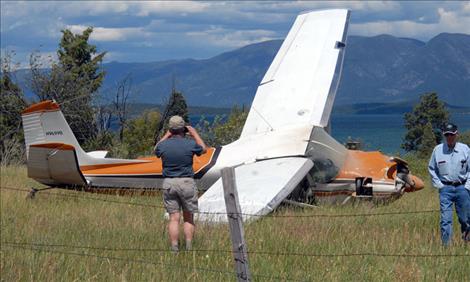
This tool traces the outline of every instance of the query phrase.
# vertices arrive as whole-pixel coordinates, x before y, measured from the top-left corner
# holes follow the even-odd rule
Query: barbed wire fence
[[[345,214],[317,214],[295,215],[282,215],[270,214],[264,215],[245,213],[210,212],[205,212],[199,211],[198,214],[219,215],[237,215],[255,217],[280,218],[303,218],[324,217],[331,218],[354,217],[361,217],[382,216],[397,215],[418,214],[435,213],[439,213],[441,209],[431,209],[427,210],[398,211],[391,212],[369,213]],[[69,194],[36,190],[42,194],[50,195],[56,197],[71,198],[85,200],[89,200],[105,202],[118,204],[138,206],[158,208],[164,209],[164,205],[159,205],[126,201],[120,201],[86,196]],[[2,186],[0,189],[7,190],[25,192],[29,193],[31,190],[7,186]]]
[[[1,250],[6,248],[12,250],[18,249],[29,251],[72,256],[92,257],[98,259],[103,259],[124,262],[130,264],[142,264],[153,265],[191,271],[215,273],[226,276],[230,276],[240,278],[238,273],[224,269],[220,269],[201,267],[197,267],[193,265],[182,265],[171,263],[165,263],[142,259],[135,259],[127,257],[105,255],[87,252],[91,251],[112,252],[146,252],[171,253],[170,249],[148,248],[127,248],[103,246],[88,246],[33,242],[5,241],[1,240]],[[428,259],[451,258],[461,258],[468,259],[470,254],[454,253],[456,254],[410,253],[391,253],[369,252],[337,253],[314,253],[283,251],[274,252],[254,250],[246,251],[251,255],[270,256],[315,258],[336,258],[365,257],[414,258]],[[263,217],[276,218],[340,218],[361,217],[382,216],[416,214],[427,214],[440,212],[439,208],[438,209],[420,210],[374,213],[335,214],[282,215],[270,214]],[[99,201],[105,203],[156,208],[164,209],[164,205],[159,205],[127,201],[122,201],[82,195],[77,192],[76,194],[36,190],[49,196],[82,200]],[[279,276],[254,273],[250,275],[255,278],[264,278],[270,280],[297,281],[306,281]],[[184,252],[192,253],[208,253],[233,254],[234,250],[210,249],[195,249]],[[5,190],[29,193],[30,189],[8,186],[1,186],[0,190]],[[225,215],[231,216],[236,214],[219,212],[214,213],[208,212],[199,212],[202,214]],[[238,215],[256,217],[261,215],[256,214],[238,213]],[[80,253],[75,250],[82,250]]]
[[[384,253],[372,252],[339,253],[324,254],[318,253],[285,252],[253,251],[249,251],[246,253],[256,255],[275,256],[292,257],[290,256],[301,257],[386,257],[431,258],[463,257],[470,257],[470,254],[443,254],[421,253],[416,254],[404,253],[388,254]],[[172,251],[168,249],[154,248],[131,248],[88,246],[60,244],[46,244],[40,243],[20,242],[2,241],[1,244],[17,247],[54,248],[82,249],[89,250],[120,252],[149,252],[168,253],[172,253]],[[230,254],[234,252],[232,250],[212,249],[194,249],[190,250],[186,250],[187,253],[225,253]]]

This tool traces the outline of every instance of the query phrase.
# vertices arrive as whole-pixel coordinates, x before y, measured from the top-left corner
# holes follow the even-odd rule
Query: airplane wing
[[[260,216],[268,214],[273,210],[292,192],[313,166],[313,162],[310,159],[298,157],[289,157],[285,158],[271,159],[244,165],[235,168],[235,175],[239,200],[242,213],[251,215],[243,215],[243,220],[256,219]],[[219,222],[227,222],[227,218],[223,191],[222,180],[220,177],[199,199],[199,213],[197,217],[200,221]]]
[[[313,126],[327,127],[340,77],[344,53],[350,11],[342,9],[332,10],[316,11],[304,13],[299,15],[268,70],[258,88],[242,133],[241,138],[251,135],[272,131],[291,125],[307,124]]]

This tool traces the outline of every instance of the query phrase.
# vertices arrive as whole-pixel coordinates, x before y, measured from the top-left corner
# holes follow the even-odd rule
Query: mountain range
[[[352,36],[348,37],[341,81],[336,97],[335,106],[362,103],[373,103],[384,104],[393,103],[408,104],[415,103],[421,94],[428,92],[437,92],[442,100],[451,105],[470,107],[470,35],[442,33],[426,42],[407,38],[399,38],[389,35],[380,35],[372,37]],[[282,43],[282,40],[273,40],[249,45],[208,59],[187,59],[142,63],[131,63],[111,62],[102,65],[107,74],[102,88],[110,91],[103,91],[104,95],[110,95],[117,82],[129,74],[132,78],[134,90],[138,93],[132,98],[133,102],[160,104],[167,98],[173,87],[184,94],[190,106],[230,107],[236,105],[250,105],[258,85]]]

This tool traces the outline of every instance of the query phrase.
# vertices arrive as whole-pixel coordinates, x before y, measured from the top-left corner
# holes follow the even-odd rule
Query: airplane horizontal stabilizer
[[[239,201],[244,220],[255,219],[272,211],[292,192],[313,166],[313,162],[310,159],[298,157],[289,157],[285,158],[272,159],[244,165],[235,168],[235,174]],[[218,179],[199,199],[199,213],[197,218],[202,221],[215,222],[227,222],[226,210],[222,183],[222,179]]]
[[[28,154],[27,168],[28,172],[28,177],[32,178],[43,184],[54,186],[86,186],[86,181],[79,168],[76,150],[73,146],[61,143],[44,143],[42,144],[34,144],[30,146]]]

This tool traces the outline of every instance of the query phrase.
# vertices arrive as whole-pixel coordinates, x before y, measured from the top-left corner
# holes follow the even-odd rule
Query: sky
[[[399,37],[407,37],[427,41],[442,32],[470,34],[470,1],[285,1],[281,2],[271,1],[216,1],[202,2],[180,1],[6,1],[1,0],[1,53],[4,57],[5,52],[15,51],[14,61],[26,66],[31,52],[40,52],[46,65],[55,58],[62,29],[69,29],[77,34],[89,26],[95,27],[89,42],[97,46],[98,51],[107,51],[105,62],[115,61],[124,62],[147,62],[185,58],[204,59],[250,44],[268,40],[284,38],[299,12],[308,10],[338,8],[346,8],[351,10],[351,17],[349,35],[374,36],[380,34],[389,34]]]

